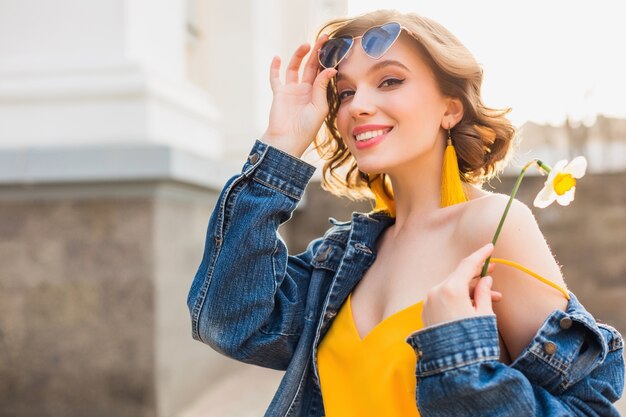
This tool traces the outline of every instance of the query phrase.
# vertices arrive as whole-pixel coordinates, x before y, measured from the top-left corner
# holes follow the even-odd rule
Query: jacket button
[[[256,153],[253,154],[252,154],[248,157],[248,161],[252,164],[256,163],[258,161],[259,157],[260,156]]]
[[[416,353],[416,359],[417,361],[421,360],[421,359],[423,356],[423,352],[421,350],[417,350]]]
[[[548,341],[549,342],[545,342],[543,346],[545,352],[551,355],[555,353],[557,349],[557,347],[555,343]]]
[[[567,317],[565,317],[561,319],[559,324],[562,329],[568,329],[572,326],[572,322],[571,318]]]
[[[319,262],[326,260],[327,257],[329,253],[332,249],[331,246],[328,246],[323,252],[319,254],[316,260]]]

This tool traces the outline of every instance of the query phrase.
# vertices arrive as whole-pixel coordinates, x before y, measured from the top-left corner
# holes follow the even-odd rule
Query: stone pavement
[[[231,375],[204,393],[193,404],[174,417],[262,417],[269,405],[277,389],[284,372],[251,365],[245,365],[242,369]]]

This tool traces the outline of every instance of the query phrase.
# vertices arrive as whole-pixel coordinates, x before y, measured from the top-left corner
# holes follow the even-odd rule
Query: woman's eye
[[[381,85],[382,85],[389,82],[390,84],[391,85],[396,84],[400,84],[405,80],[393,79],[395,78],[391,78],[384,80]]]
[[[345,92],[346,93],[351,93],[349,92],[351,91],[348,90],[344,91],[338,94],[338,97],[339,101],[342,101],[344,97]]]
[[[402,84],[405,80],[400,80],[396,78],[387,78],[386,80],[381,83],[380,82],[380,87],[390,87],[390,86]],[[343,91],[337,94],[337,99],[338,97],[340,103],[345,99],[351,94],[354,94],[354,91],[350,90],[343,90]]]

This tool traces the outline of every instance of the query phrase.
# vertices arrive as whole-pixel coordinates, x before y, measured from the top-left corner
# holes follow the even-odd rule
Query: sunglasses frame
[[[390,48],[397,40],[400,36],[403,29],[409,32],[408,28],[400,24],[399,22],[391,21],[381,25],[373,26],[367,29],[362,35],[358,36],[341,36],[337,38],[332,38],[327,40],[325,44],[318,50],[318,62],[322,68],[328,69],[337,67],[349,54],[354,44],[356,39],[362,39],[370,30],[378,28],[383,27],[390,24],[397,24],[400,28],[397,35],[393,40],[378,57],[374,57],[367,52],[361,43],[362,48],[367,55],[373,59],[380,59]],[[341,58],[337,62],[334,66],[330,67],[326,67],[322,62],[320,56],[322,51],[327,44],[334,39],[350,39],[350,44],[348,48]]]

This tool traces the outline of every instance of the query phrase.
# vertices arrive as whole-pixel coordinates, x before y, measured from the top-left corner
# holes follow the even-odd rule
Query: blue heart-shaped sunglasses
[[[379,59],[395,42],[403,29],[408,30],[407,28],[396,22],[391,22],[378,26],[372,27],[366,30],[362,36],[353,37],[349,36],[343,36],[336,38],[329,39],[318,51],[318,62],[325,68],[334,68],[345,58],[352,47],[355,39],[361,39],[361,45],[366,54],[375,59]]]

